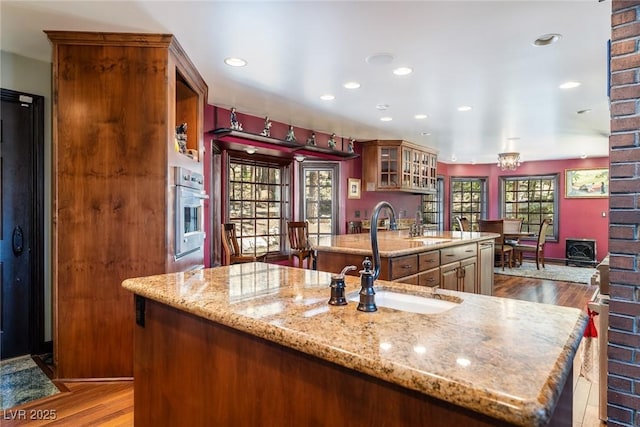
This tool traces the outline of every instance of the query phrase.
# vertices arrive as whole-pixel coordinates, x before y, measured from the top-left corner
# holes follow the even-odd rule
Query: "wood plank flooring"
[[[25,404],[5,411],[0,423],[3,427],[18,426],[105,426],[110,427],[133,426],[133,381],[116,381],[114,382],[66,382],[59,384],[64,391],[65,386],[68,391],[43,399]],[[596,288],[591,286],[569,283],[524,278],[496,274],[495,279],[494,296],[573,307],[584,309]],[[574,427],[606,426],[598,421],[597,400],[597,385],[593,386],[583,379],[577,379],[574,391]],[[56,420],[45,420],[40,418],[55,411]]]

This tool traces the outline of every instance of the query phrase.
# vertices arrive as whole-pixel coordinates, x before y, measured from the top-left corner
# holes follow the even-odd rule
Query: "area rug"
[[[0,362],[0,410],[4,410],[35,400],[50,396],[60,392],[38,365],[34,362],[30,356],[21,357],[10,359]]]
[[[547,264],[545,268],[536,269],[535,263],[525,261],[522,266],[511,268],[505,267],[504,272],[501,267],[495,267],[494,272],[497,274],[525,277],[548,280],[581,283],[591,285],[591,278],[596,271],[596,268],[567,266],[551,264]]]

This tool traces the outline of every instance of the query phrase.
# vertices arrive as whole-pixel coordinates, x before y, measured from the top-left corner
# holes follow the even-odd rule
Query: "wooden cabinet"
[[[394,257],[381,257],[380,272],[379,279],[399,282],[421,286],[438,287],[451,290],[491,295],[493,290],[493,239],[461,244],[439,249]],[[323,251],[319,249],[318,254],[317,265],[319,270],[336,272],[346,265],[356,265],[358,269],[348,274],[357,276],[365,256],[346,253]]]
[[[478,280],[478,293],[485,295],[493,295],[494,275],[494,240],[488,240],[490,241],[478,242],[478,259],[479,263]]]
[[[427,149],[405,141],[395,140],[386,141],[378,140],[363,144],[363,169],[364,191],[404,191],[416,193],[428,193],[435,192],[437,188],[437,154]]]
[[[175,230],[174,225],[173,166],[181,166],[203,173],[203,113],[207,95],[207,86],[174,37],[166,34],[133,34],[47,31],[53,54],[53,129],[52,165],[53,187],[52,272],[54,303],[54,361],[58,378],[84,378],[129,377],[133,375],[133,301],[130,293],[121,288],[121,282],[127,278],[182,270],[204,262],[203,251],[198,251],[177,261],[174,257]],[[187,123],[187,139],[182,152],[177,152],[176,126]]]

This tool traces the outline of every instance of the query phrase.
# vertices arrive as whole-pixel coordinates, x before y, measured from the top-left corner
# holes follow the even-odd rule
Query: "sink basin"
[[[384,307],[402,311],[423,314],[437,314],[451,309],[459,305],[459,302],[450,301],[437,298],[425,297],[401,293],[385,290],[376,291],[375,298],[377,307]],[[355,293],[355,296],[350,297],[349,300],[359,302],[359,295]]]

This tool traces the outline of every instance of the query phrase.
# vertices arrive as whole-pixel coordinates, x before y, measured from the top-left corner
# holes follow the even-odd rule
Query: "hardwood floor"
[[[5,427],[14,426],[110,426],[133,426],[133,381],[118,381],[116,382],[65,382],[59,385],[69,390],[48,398],[32,402],[4,411],[1,425]],[[573,307],[584,309],[596,288],[591,286],[562,282],[532,279],[496,274],[495,279],[494,296]],[[597,385],[593,385],[582,378],[575,378],[573,427],[587,427],[607,425],[598,421]],[[54,411],[56,420],[43,420],[43,416]]]

